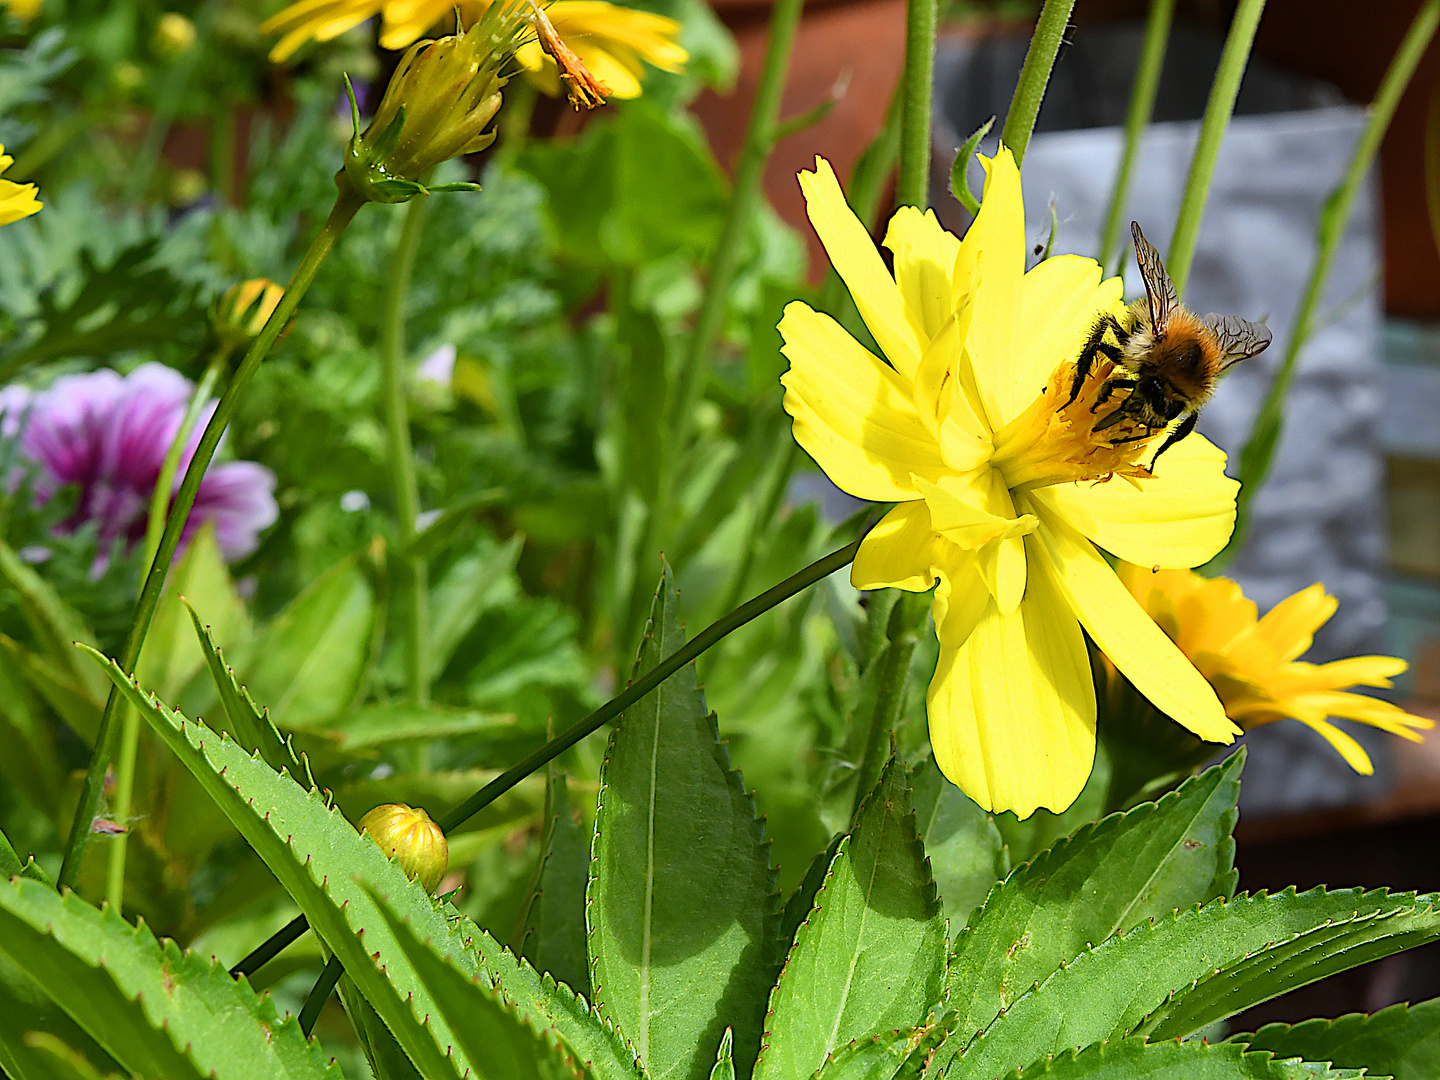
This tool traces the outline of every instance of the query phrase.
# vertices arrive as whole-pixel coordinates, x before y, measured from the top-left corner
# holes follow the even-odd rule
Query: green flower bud
[[[210,312],[211,325],[216,337],[222,342],[236,348],[244,348],[258,335],[284,295],[284,287],[264,278],[251,279],[231,287],[212,305]]]
[[[433,893],[446,873],[449,858],[448,845],[444,834],[424,810],[403,804],[382,804],[367,812],[358,823],[359,830],[367,834],[391,857],[398,857],[402,868],[408,877],[419,882],[428,893]]]

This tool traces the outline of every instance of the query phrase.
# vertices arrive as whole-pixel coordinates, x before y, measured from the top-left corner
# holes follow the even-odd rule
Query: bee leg
[[[1111,377],[1102,387],[1090,411],[1093,415],[1102,405],[1108,402],[1116,389],[1133,389],[1137,384],[1137,380],[1123,377]]]
[[[1104,336],[1107,330],[1113,331],[1119,341],[1128,340],[1128,335],[1113,315],[1103,314],[1097,318],[1089,336],[1076,362],[1076,370],[1069,397],[1062,408],[1067,407],[1076,400],[1086,378],[1089,374],[1097,354],[1102,354],[1112,361],[1118,361],[1121,350],[1104,342]]]
[[[1198,420],[1198,412],[1190,412],[1181,423],[1167,438],[1157,451],[1151,463],[1150,469],[1153,472],[1157,458],[1169,448],[1194,431]]]

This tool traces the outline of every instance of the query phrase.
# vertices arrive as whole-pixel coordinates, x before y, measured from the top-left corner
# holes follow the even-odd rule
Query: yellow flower
[[[38,189],[35,184],[20,184],[0,178],[0,225],[5,225],[36,213],[42,208],[42,203],[37,200]],[[13,157],[5,154],[3,146],[0,146],[0,175],[13,163]]]
[[[587,69],[617,98],[639,97],[645,62],[668,72],[681,71],[689,56],[676,40],[682,26],[673,19],[598,0],[557,0],[543,9],[551,24]],[[384,0],[300,0],[261,25],[262,32],[283,35],[270,54],[273,61],[283,62],[308,40],[329,40],[377,14],[382,15],[380,42],[386,49],[403,49],[459,11],[464,23],[476,21],[489,5],[488,0]],[[558,97],[564,90],[556,62],[537,41],[526,42],[516,56],[529,78],[546,92]]]
[[[0,0],[0,5],[8,8],[16,18],[28,22],[38,14],[43,0]]]
[[[1067,407],[1076,356],[1098,312],[1121,310],[1121,280],[1102,281],[1098,263],[1074,256],[1051,258],[1025,273],[1026,243],[1018,170],[1004,147],[989,161],[983,206],[963,242],[941,229],[933,213],[903,207],[891,220],[885,244],[895,256],[892,278],[825,161],[800,177],[811,221],[889,364],[868,352],[831,319],[798,302],[788,306],[780,325],[790,369],[782,379],[796,439],[840,488],[862,499],[899,502],[867,536],[852,566],[852,584],[861,589],[935,590],[932,609],[941,649],[928,697],[930,740],[941,771],[984,808],[1027,816],[1040,806],[1062,811],[1079,794],[1093,766],[1096,697],[1081,627],[1156,707],[1204,740],[1229,743],[1238,734],[1206,680],[1134,601],[1097,548],[1146,565],[1193,567],[1218,553],[1233,530],[1235,483],[1223,475],[1224,454],[1198,435],[1177,443],[1153,475],[1141,464],[1151,440],[1110,445],[1118,426],[1096,433],[1095,396],[1108,370],[1097,371]]]
[[[1422,741],[1415,729],[1429,730],[1435,723],[1371,696],[1345,692],[1351,686],[1387,687],[1408,665],[1401,659],[1383,656],[1356,657],[1318,665],[1297,660],[1311,645],[1314,632],[1334,614],[1338,602],[1318,583],[1287,598],[1259,619],[1257,606],[1244,596],[1238,584],[1226,578],[1209,579],[1185,569],[1158,571],[1122,563],[1118,574],[1138,601],[1216,689],[1230,717],[1245,730],[1283,718],[1296,719],[1320,733],[1358,773],[1370,775],[1374,769],[1366,752],[1352,737],[1329,721],[1330,716],[1360,722],[1416,742]]]

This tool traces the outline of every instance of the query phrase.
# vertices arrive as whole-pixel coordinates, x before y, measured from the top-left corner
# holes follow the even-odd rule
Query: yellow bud
[[[255,278],[230,287],[212,306],[210,316],[213,330],[220,340],[237,348],[243,348],[258,335],[284,295],[284,287],[264,278]]]
[[[157,56],[165,60],[173,60],[187,51],[195,44],[196,30],[191,20],[177,12],[167,12],[161,16],[156,26],[152,39],[152,47]]]
[[[390,858],[398,857],[401,866],[409,878],[417,881],[432,894],[448,870],[448,844],[444,834],[424,810],[403,804],[383,804],[372,809],[361,818],[358,828],[370,836]]]

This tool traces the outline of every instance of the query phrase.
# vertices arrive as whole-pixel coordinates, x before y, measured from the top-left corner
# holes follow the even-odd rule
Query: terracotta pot
[[[795,174],[813,167],[816,155],[827,157],[843,181],[882,124],[903,63],[906,0],[847,0],[828,5],[807,5],[796,36],[781,112],[782,120],[805,112],[830,97],[840,79],[845,93],[823,120],[782,140],[770,158],[764,180],[766,195],[781,217],[801,232],[810,247],[810,280],[819,281],[828,263],[805,217],[803,200]],[[764,0],[712,0],[718,14],[736,36],[742,63],[734,91],[723,96],[707,90],[693,106],[722,165],[731,170],[741,148],[765,49],[769,9]]]

